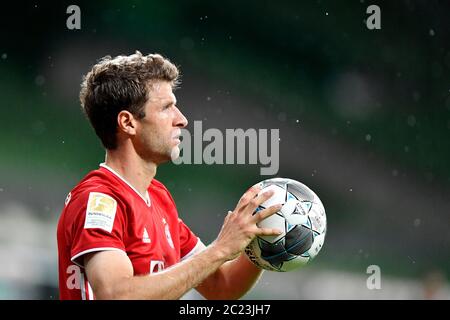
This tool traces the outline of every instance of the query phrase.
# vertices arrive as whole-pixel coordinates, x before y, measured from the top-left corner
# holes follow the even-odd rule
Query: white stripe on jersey
[[[206,247],[200,239],[201,238],[196,238],[198,239],[197,243],[194,247],[189,253],[182,257],[181,257],[180,261],[183,261],[204,250]]]

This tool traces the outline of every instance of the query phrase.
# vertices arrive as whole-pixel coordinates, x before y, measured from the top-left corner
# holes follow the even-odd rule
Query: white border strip
[[[204,250],[206,247],[200,239],[201,238],[196,238],[198,239],[197,243],[191,251],[185,255],[186,256],[181,257],[180,261],[183,261]]]
[[[89,280],[87,283],[89,296],[89,300],[94,300],[94,296],[92,288],[90,285]]]
[[[86,300],[85,282],[85,281],[83,272],[82,274],[81,272],[80,275],[80,287],[82,300]]]

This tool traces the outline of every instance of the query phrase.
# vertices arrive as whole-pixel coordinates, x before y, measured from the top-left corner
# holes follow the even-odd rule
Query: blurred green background
[[[280,169],[277,175],[302,181],[317,193],[326,207],[328,231],[324,247],[318,257],[304,269],[288,274],[265,273],[261,281],[245,298],[326,299],[369,298],[450,298],[447,280],[450,275],[450,46],[449,2],[444,1],[323,1],[225,1],[105,1],[97,3],[85,1],[52,3],[37,1],[2,5],[0,24],[0,117],[2,121],[0,143],[0,299],[57,299],[57,279],[56,224],[67,193],[87,173],[104,160],[104,150],[81,112],[78,96],[82,77],[98,59],[106,55],[130,54],[137,50],[145,53],[160,52],[181,68],[183,85],[176,93],[180,108],[190,121],[201,120],[204,128],[280,128]],[[156,178],[164,183],[173,194],[181,217],[206,243],[212,242],[219,231],[225,215],[249,186],[270,176],[261,176],[259,165],[166,165],[159,167]],[[367,8],[372,3],[381,7],[381,31],[366,28]],[[81,30],[68,30],[66,9],[73,3],[81,8]],[[367,290],[368,265],[381,266],[382,290]]]

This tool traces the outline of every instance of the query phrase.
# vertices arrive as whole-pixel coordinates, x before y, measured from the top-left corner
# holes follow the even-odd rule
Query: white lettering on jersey
[[[71,275],[67,278],[66,284],[67,288],[71,290],[75,289],[79,290],[80,288],[81,271],[79,266],[75,265],[71,265],[67,267],[66,273]]]
[[[114,221],[115,216],[117,208],[117,201],[108,195],[102,193],[94,192],[90,192],[86,212],[86,216],[84,228],[86,229],[91,228],[99,228],[109,232],[111,232],[113,227]]]
[[[163,261],[155,260],[151,260],[150,263],[150,274],[156,273],[161,271],[164,270],[164,263]]]

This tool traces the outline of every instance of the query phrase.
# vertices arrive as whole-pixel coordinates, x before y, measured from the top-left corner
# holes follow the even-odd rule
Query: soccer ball
[[[284,232],[279,236],[256,236],[244,251],[253,263],[259,267],[268,270],[282,272],[292,271],[305,265],[318,254],[324,243],[326,231],[326,216],[324,207],[320,199],[313,191],[303,184],[295,180],[283,178],[274,178],[260,182],[261,192],[273,190],[274,195],[258,207],[255,212],[277,204],[283,205],[279,211],[259,222],[258,226],[264,228],[277,228]]]

